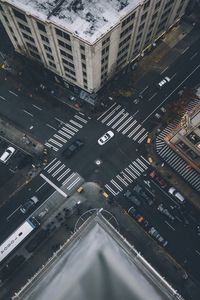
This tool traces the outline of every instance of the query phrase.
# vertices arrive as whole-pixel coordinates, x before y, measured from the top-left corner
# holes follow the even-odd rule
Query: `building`
[[[28,280],[27,284],[18,292],[13,296],[13,300],[19,299],[24,300],[41,300],[54,299],[59,300],[63,299],[76,300],[119,300],[123,299],[130,300],[147,300],[151,299],[156,300],[183,300],[183,298],[168,284],[136,250],[136,249],[125,240],[104,217],[104,211],[101,209],[86,220],[75,233],[54,255],[35,275],[32,279]]]
[[[192,111],[185,113],[177,127],[168,134],[165,138],[165,142],[178,154],[188,163],[188,168],[193,168],[200,173],[200,105],[197,105]]]
[[[110,79],[113,75],[139,56],[149,47],[174,24],[177,23],[184,13],[189,0],[73,0],[0,0],[0,18],[16,51],[39,62],[54,73],[63,78],[66,83],[70,83],[79,87],[90,93],[94,93],[100,89],[106,81]]]

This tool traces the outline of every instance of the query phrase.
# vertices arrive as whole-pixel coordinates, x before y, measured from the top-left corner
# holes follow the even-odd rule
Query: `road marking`
[[[139,111],[138,109],[132,116],[134,117]]]
[[[170,67],[168,66],[160,72],[160,76],[161,75]]]
[[[177,74],[178,73],[174,73],[170,78],[170,80],[174,78]]]
[[[35,192],[38,192],[46,183],[45,181]]]
[[[34,104],[32,104],[32,106],[41,111],[43,109]]]
[[[194,251],[200,256],[200,252],[197,250]]]
[[[198,55],[198,52],[197,52],[192,56],[190,57],[190,61],[191,60]]]
[[[6,218],[8,222],[10,218],[14,215],[17,210],[20,210],[18,209],[22,206],[21,205],[15,209],[15,210]]]
[[[12,94],[17,97],[19,96],[15,93],[9,90],[7,91]]]
[[[149,101],[151,101],[157,94],[157,92],[153,94],[148,100]]]
[[[65,124],[65,122],[56,117],[54,119],[61,123],[61,124]]]
[[[56,131],[57,131],[57,129],[49,124],[48,123],[45,125],[51,128]]]
[[[184,54],[190,47],[189,46],[183,50],[182,54]]]
[[[79,177],[77,177],[67,188],[67,190],[69,190],[75,186],[73,185],[75,185],[79,182],[81,178]]]
[[[60,147],[64,146],[62,145],[64,144],[58,143],[60,142],[53,140],[55,139],[50,138],[49,141],[50,142]]]
[[[40,174],[40,175],[48,184],[49,182],[49,186],[50,185],[64,197],[67,197],[67,194],[65,193],[57,186],[44,175],[41,173]]]
[[[154,114],[155,111],[161,106],[162,106],[165,101],[168,100],[169,97],[178,89],[179,89],[179,88],[194,72],[200,67],[200,63],[184,80],[167,96],[152,112],[141,122],[142,124],[153,114]]]
[[[110,182],[117,188],[120,192],[123,191],[123,190],[116,181],[112,179]]]
[[[62,187],[64,185],[74,177],[77,173],[73,172],[62,184]]]
[[[34,117],[32,116],[34,115],[29,112],[25,110],[23,110],[24,112],[32,117]]]
[[[54,151],[58,151],[58,148],[52,145],[47,142],[46,141],[45,146],[46,146],[54,150]]]
[[[3,98],[5,97],[0,96],[1,99],[6,100],[8,99]]]
[[[112,109],[112,107],[117,103],[115,102],[112,106],[107,109],[104,113],[100,115],[97,119],[98,120],[102,117],[111,109]]]
[[[63,172],[57,179],[57,181],[59,181],[63,179],[64,176],[65,178],[65,174],[66,175],[72,170],[69,168]]]
[[[81,128],[83,127],[84,126],[78,123],[73,120],[70,120],[69,122],[80,128]]]
[[[174,232],[175,230],[175,228],[166,221],[165,222]]]
[[[107,183],[105,186],[107,189],[108,190],[115,196],[119,194],[119,191],[117,191],[117,194]]]
[[[148,85],[139,93],[141,94],[145,92],[148,88],[149,86]]]

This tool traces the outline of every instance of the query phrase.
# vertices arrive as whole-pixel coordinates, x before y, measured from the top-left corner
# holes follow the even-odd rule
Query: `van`
[[[171,195],[172,195],[178,200],[179,200],[180,203],[184,203],[185,201],[185,200],[184,196],[173,187],[170,187],[168,191]]]
[[[5,164],[13,154],[15,151],[15,149],[14,148],[10,146],[10,148],[9,146],[1,156],[0,159],[1,162]]]

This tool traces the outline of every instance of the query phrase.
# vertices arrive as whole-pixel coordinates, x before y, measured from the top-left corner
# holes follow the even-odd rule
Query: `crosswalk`
[[[112,106],[98,117],[97,120],[100,121],[118,132],[120,132],[124,135],[136,142],[140,144],[141,143],[147,138],[148,134],[147,130],[146,129],[142,127],[142,125],[138,123],[136,119],[134,119],[134,115],[130,115],[121,105],[115,102]]]
[[[78,184],[78,183],[82,178],[78,173],[74,172],[57,158],[54,158],[43,170],[42,172],[44,176],[45,176],[56,184],[60,186],[68,185],[67,186],[67,190],[71,190],[72,188]]]
[[[115,196],[122,192],[124,188],[127,188],[129,184],[133,183],[133,181],[140,177],[142,173],[146,172],[149,166],[149,163],[142,155],[133,161],[125,168],[118,174],[112,179],[111,179],[109,183],[105,184],[105,188],[113,195]]]
[[[83,126],[87,124],[88,120],[88,119],[83,113],[79,112],[80,113],[75,114],[73,118],[66,123],[63,123],[61,128],[51,137],[48,140],[45,144],[45,146],[55,151],[57,151],[65,145],[74,135],[78,133],[79,130],[83,128]]]

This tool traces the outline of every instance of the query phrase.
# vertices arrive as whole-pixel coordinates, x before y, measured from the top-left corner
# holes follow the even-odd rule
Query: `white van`
[[[168,191],[171,195],[172,195],[178,200],[179,200],[180,203],[184,203],[185,201],[185,200],[184,196],[173,187],[170,187]]]
[[[2,163],[6,163],[13,154],[15,151],[15,149],[14,148],[10,146],[11,147],[8,147],[2,155],[1,154],[0,160]]]

